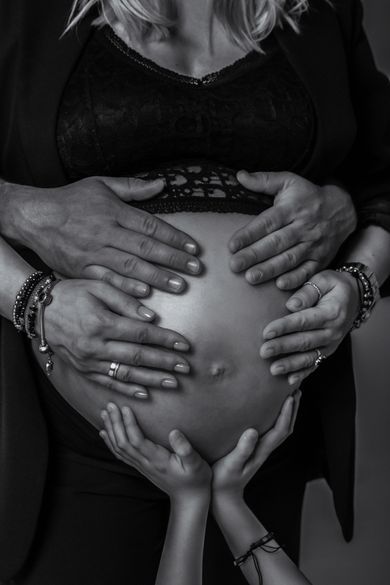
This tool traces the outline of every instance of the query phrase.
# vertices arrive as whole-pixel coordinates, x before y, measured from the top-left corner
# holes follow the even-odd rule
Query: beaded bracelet
[[[364,271],[365,265],[358,263],[348,263],[336,269],[337,272],[347,272],[357,280],[359,289],[360,301],[360,307],[358,315],[353,323],[353,329],[357,329],[368,319],[375,304],[379,296],[379,288],[374,274],[372,273],[368,276]]]
[[[25,313],[28,301],[37,284],[43,275],[43,271],[36,271],[29,276],[25,281],[16,296],[15,302],[13,308],[13,316],[12,320],[15,327],[19,333],[25,331]]]
[[[37,337],[35,326],[38,310],[38,303],[41,296],[46,287],[55,280],[54,272],[48,275],[43,277],[37,284],[28,301],[28,302],[32,299],[25,322],[25,331],[29,340]]]

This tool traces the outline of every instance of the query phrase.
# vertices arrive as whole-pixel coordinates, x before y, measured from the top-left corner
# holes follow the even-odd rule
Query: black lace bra
[[[72,181],[95,175],[164,177],[167,187],[159,197],[135,205],[154,213],[185,211],[232,211],[255,214],[272,204],[272,199],[250,192],[242,187],[235,178],[236,171],[243,168],[252,171],[265,170],[269,171],[288,170],[296,172],[303,168],[311,150],[315,131],[315,116],[309,95],[272,35],[264,42],[265,55],[253,51],[230,66],[199,79],[182,75],[160,66],[130,48],[107,26],[93,32],[63,94],[57,120],[57,141],[60,155],[68,178]]]

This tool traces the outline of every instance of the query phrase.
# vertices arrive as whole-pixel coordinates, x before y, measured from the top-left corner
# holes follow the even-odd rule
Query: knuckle
[[[133,378],[132,373],[132,371],[128,368],[124,369],[123,370],[120,374],[121,381],[125,383],[129,383],[133,381],[132,378]]]
[[[138,258],[135,256],[130,255],[124,260],[123,264],[124,272],[127,274],[133,274],[137,272],[138,264]]]
[[[288,250],[285,254],[285,258],[289,266],[296,266],[297,262],[297,257],[296,253],[290,250]]]
[[[141,349],[136,349],[131,356],[131,361],[132,365],[137,366],[139,366],[143,364],[144,362],[144,358],[143,353]]]
[[[115,383],[113,379],[109,377],[108,376],[105,382],[105,383],[107,390],[112,391],[116,390],[115,389]]]
[[[117,438],[117,443],[118,451],[124,451],[126,446],[126,442],[124,438],[125,437],[120,436],[118,437]]]
[[[274,233],[272,237],[271,243],[272,249],[278,252],[282,249],[284,244],[283,239],[280,234],[276,233]]]
[[[155,236],[158,227],[158,223],[156,219],[156,218],[151,215],[147,214],[143,215],[143,216],[141,220],[141,228],[144,233],[151,237]]]
[[[147,257],[151,255],[153,252],[155,246],[153,240],[147,237],[141,237],[138,241],[138,249],[139,255],[143,257]]]
[[[311,344],[309,339],[308,338],[304,338],[300,341],[299,345],[300,351],[304,352],[310,350],[311,348]]]
[[[80,359],[85,360],[86,360],[92,357],[93,353],[90,339],[86,338],[82,336],[83,337],[79,337],[76,343],[74,350],[75,355]]]
[[[150,339],[150,335],[149,331],[146,327],[142,327],[135,330],[134,333],[135,342],[137,343],[144,344],[148,343]]]

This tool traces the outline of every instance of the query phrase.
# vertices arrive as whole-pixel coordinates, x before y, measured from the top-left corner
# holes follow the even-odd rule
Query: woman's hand
[[[326,357],[333,354],[343,339],[350,331],[359,311],[360,303],[358,284],[355,278],[348,273],[326,270],[313,276],[310,280],[321,290],[322,298],[318,301],[318,293],[315,287],[309,285],[305,285],[292,295],[285,306],[293,313],[268,324],[262,333],[265,341],[260,350],[261,358],[279,358],[271,364],[271,374],[276,375],[289,375],[289,384],[299,384],[314,371],[316,359],[320,356],[319,352]]]
[[[48,266],[65,276],[75,278],[88,278],[102,280],[134,296],[147,296],[150,286],[176,294],[185,288],[185,280],[170,270],[193,274],[200,273],[200,262],[195,256],[199,247],[189,236],[158,218],[144,211],[131,206],[131,201],[141,201],[153,197],[163,189],[165,183],[160,179],[154,181],[126,178],[91,177],[60,188],[42,189],[5,184],[2,188],[2,213],[0,221],[1,234],[12,242],[31,248]]]
[[[245,487],[269,456],[293,431],[298,410],[301,394],[299,389],[294,394],[286,399],[274,427],[260,438],[255,429],[248,429],[242,435],[233,451],[215,463],[213,467],[212,499],[223,497],[230,499],[242,498],[243,492]]]
[[[117,458],[134,467],[159,488],[168,494],[173,501],[179,500],[183,501],[200,496],[208,496],[210,491],[211,475],[211,470],[208,465],[193,448],[184,435],[178,430],[170,431],[169,440],[172,451],[147,439],[140,428],[134,414],[130,408],[123,407],[121,412],[115,404],[109,403],[106,410],[101,413],[105,428],[100,434],[108,447]]]
[[[148,393],[146,387],[174,389],[178,384],[173,372],[184,374],[188,373],[190,368],[188,362],[177,352],[189,350],[188,340],[177,333],[152,324],[155,314],[136,299],[106,283],[90,280],[75,280],[61,280],[52,291],[53,301],[45,309],[45,328],[47,340],[54,353],[91,380],[111,389],[136,398],[148,398]],[[116,378],[107,376],[112,362],[121,362]]]
[[[317,272],[327,267],[336,255],[341,245],[356,228],[356,213],[350,196],[346,191],[335,185],[318,186],[299,176],[289,172],[271,173],[249,173],[242,171],[236,176],[243,186],[253,191],[275,196],[274,205],[251,221],[248,225],[238,231],[232,236],[229,246],[232,253],[231,267],[234,272],[246,271],[245,276],[250,284],[255,285],[277,278],[276,283],[280,289],[291,290],[300,286]]]

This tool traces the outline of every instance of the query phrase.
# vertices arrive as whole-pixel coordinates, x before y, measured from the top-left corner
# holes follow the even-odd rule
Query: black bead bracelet
[[[43,271],[36,271],[29,276],[25,281],[16,296],[15,302],[13,308],[13,323],[18,332],[25,332],[25,314],[27,305],[30,297],[39,281],[43,276]]]

